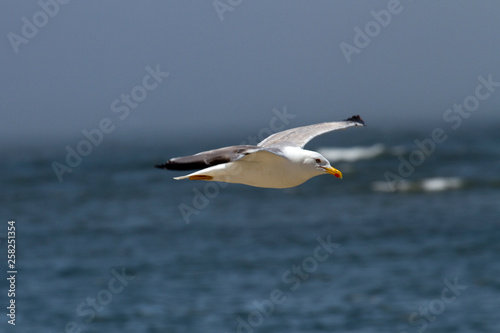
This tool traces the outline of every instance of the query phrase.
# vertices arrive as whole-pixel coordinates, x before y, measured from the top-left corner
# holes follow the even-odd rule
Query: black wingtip
[[[167,169],[167,164],[158,164],[153,166],[156,168],[163,169]]]
[[[161,169],[175,170],[179,169],[179,166],[174,163],[173,160],[175,159],[170,159],[165,162],[165,163],[161,164],[157,164],[153,166],[156,168]]]
[[[347,121],[351,121],[359,123],[363,125],[364,126],[366,126],[365,122],[362,119],[359,115],[355,115],[347,119],[344,120]]]
[[[190,170],[195,170],[202,169],[208,166],[206,163],[197,161],[196,162],[186,163],[178,163],[178,158],[173,158],[162,164],[158,164],[153,166],[156,168],[170,170],[177,170],[181,171]]]

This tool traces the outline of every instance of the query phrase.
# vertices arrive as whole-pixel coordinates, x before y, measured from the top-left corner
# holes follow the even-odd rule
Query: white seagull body
[[[268,137],[256,145],[243,145],[226,147],[203,152],[190,156],[173,158],[161,165],[155,165],[159,168],[175,170],[185,170],[202,169],[192,173],[175,179],[183,179],[213,181],[244,184],[256,187],[271,188],[286,188],[298,186],[313,177],[328,173],[342,179],[342,173],[331,166],[327,159],[317,152],[303,149],[304,145],[316,136],[333,131],[356,126],[365,126],[364,121],[357,115],[343,121],[317,124],[295,128],[276,133]]]

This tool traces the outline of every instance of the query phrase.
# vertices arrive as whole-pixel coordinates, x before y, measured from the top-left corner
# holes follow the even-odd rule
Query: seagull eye
[[[318,157],[317,159],[316,157],[315,162],[319,164],[320,162],[321,164],[321,161]]]

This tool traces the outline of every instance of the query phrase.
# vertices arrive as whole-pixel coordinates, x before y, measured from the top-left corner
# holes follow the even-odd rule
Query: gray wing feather
[[[358,115],[349,118],[343,121],[335,122],[328,122],[295,128],[276,133],[268,137],[259,143],[258,142],[258,147],[267,147],[284,144],[292,146],[296,146],[302,148],[311,140],[317,136],[333,131],[356,126],[365,126],[364,122]]]
[[[235,161],[251,153],[262,150],[263,148],[251,145],[237,145],[201,152],[195,155],[173,158],[162,164],[154,166],[158,168],[174,170],[196,170],[219,164]]]

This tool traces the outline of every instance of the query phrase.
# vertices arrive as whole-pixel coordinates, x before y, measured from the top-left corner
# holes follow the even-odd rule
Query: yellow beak
[[[330,166],[331,167],[322,167],[326,172],[333,175],[338,178],[342,179],[342,173],[338,170]]]

